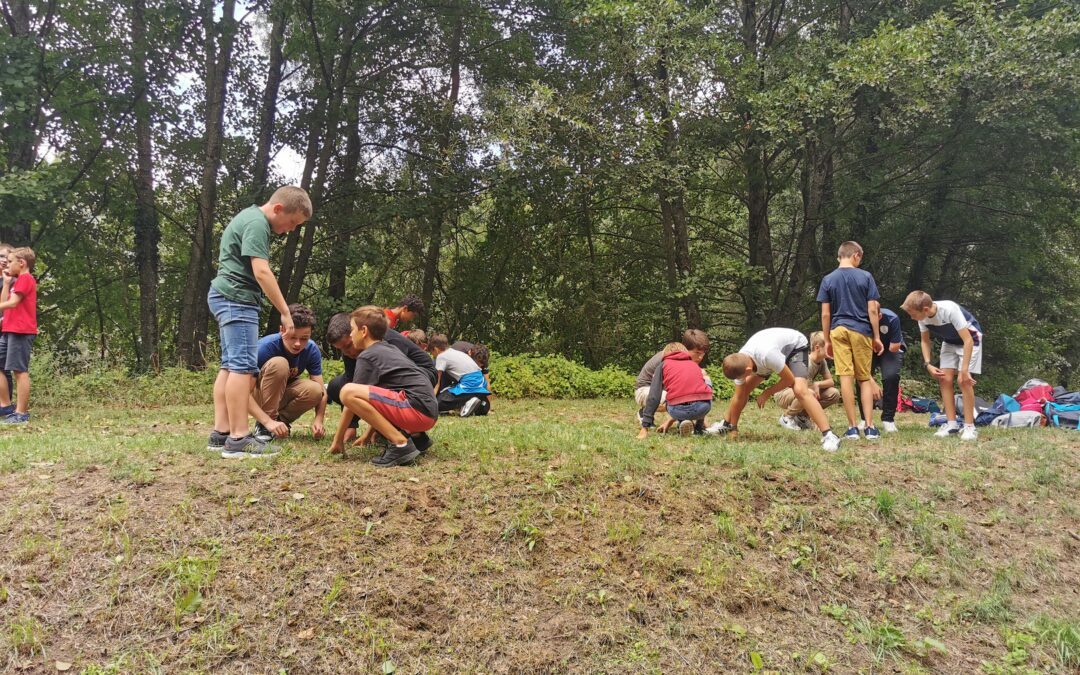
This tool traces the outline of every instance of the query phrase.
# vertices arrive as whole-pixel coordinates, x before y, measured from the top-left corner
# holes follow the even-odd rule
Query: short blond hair
[[[19,258],[25,261],[28,271],[32,272],[34,268],[36,260],[36,255],[32,248],[28,247],[19,247],[10,250],[9,255]]]
[[[371,338],[375,340],[382,340],[388,329],[388,320],[382,308],[375,306],[369,305],[358,308],[351,313],[350,318],[357,328],[366,327]]]
[[[816,331],[811,333],[809,337],[810,345],[811,349],[814,349],[820,346],[823,347],[825,344],[824,332],[820,331]]]
[[[914,310],[922,310],[929,309],[933,304],[932,297],[926,292],[919,290],[915,290],[908,294],[900,308],[909,313]]]
[[[725,377],[732,380],[741,378],[745,375],[747,368],[752,367],[753,363],[751,358],[747,355],[742,353],[733,353],[724,358],[722,366]]]
[[[292,213],[301,212],[306,218],[310,218],[313,212],[313,208],[311,200],[306,190],[300,187],[294,186],[282,186],[275,191],[268,202],[270,204],[275,204],[279,203],[283,206],[286,213]]]
[[[683,344],[679,342],[672,342],[665,345],[662,351],[663,355],[667,356],[666,355],[679,352],[686,352],[688,351],[687,347]]]
[[[863,250],[861,245],[854,241],[845,241],[839,246],[837,257],[842,259],[847,258],[852,258],[857,255],[863,255]]]

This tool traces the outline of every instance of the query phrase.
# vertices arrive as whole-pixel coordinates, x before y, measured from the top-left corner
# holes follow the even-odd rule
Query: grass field
[[[820,452],[817,433],[780,430],[774,406],[750,413],[739,439],[656,437],[637,443],[630,401],[501,401],[489,418],[444,418],[435,430],[435,449],[414,467],[380,471],[369,464],[371,450],[333,459],[302,430],[274,460],[226,461],[205,451],[209,407],[36,409],[31,428],[0,431],[0,671],[7,672],[565,672],[1068,672],[1080,669],[1080,433],[1045,430],[985,430],[977,444],[933,439],[922,416],[901,416],[901,432],[875,444],[847,444],[835,455]]]

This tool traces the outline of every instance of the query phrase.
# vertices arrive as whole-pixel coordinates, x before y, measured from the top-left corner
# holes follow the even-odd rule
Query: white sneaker
[[[779,424],[783,427],[787,429],[797,431],[801,430],[799,425],[796,419],[792,417],[785,415],[781,415],[779,418]]]
[[[858,428],[860,432],[865,430],[866,426],[866,424],[865,420],[860,420],[857,425],[857,429]]]
[[[463,418],[471,416],[482,400],[478,397],[472,397],[464,404],[459,413],[459,416]]]
[[[896,432],[898,431],[897,427],[895,423],[890,421],[883,421],[881,424],[882,431],[890,433]]]
[[[735,431],[736,429],[727,423],[726,420],[722,420],[711,425],[703,431],[709,435],[721,435],[730,433]]]
[[[948,422],[937,429],[934,435],[935,437],[942,438],[948,437],[948,436],[959,432],[959,426],[954,422]]]
[[[960,434],[960,441],[973,441],[977,440],[978,436],[978,430],[973,426],[965,426]]]
[[[822,449],[828,452],[833,452],[838,451],[841,439],[830,430],[822,439]]]

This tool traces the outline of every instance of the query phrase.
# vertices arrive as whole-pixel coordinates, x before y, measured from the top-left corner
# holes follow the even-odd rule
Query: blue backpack
[[[975,421],[976,426],[985,426],[990,424],[996,417],[1009,413],[1019,411],[1021,406],[1014,398],[1005,394],[1000,394],[995,403],[983,411],[977,414]]]
[[[1069,403],[1047,402],[1044,409],[1044,413],[1050,426],[1068,429],[1076,429],[1080,428],[1080,402],[1076,403]]]

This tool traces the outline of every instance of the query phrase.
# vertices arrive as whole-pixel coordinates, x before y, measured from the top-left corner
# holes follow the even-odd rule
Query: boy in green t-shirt
[[[280,314],[283,334],[287,336],[294,329],[291,315],[269,264],[271,233],[281,235],[292,231],[312,216],[312,204],[305,189],[287,185],[278,189],[264,205],[248,207],[233,218],[222,233],[218,275],[213,279],[208,296],[208,305],[219,325],[221,356],[221,364],[214,386],[215,419],[207,449],[228,458],[271,455],[267,442],[255,438],[249,431],[248,402],[258,371],[259,313],[263,292]]]

